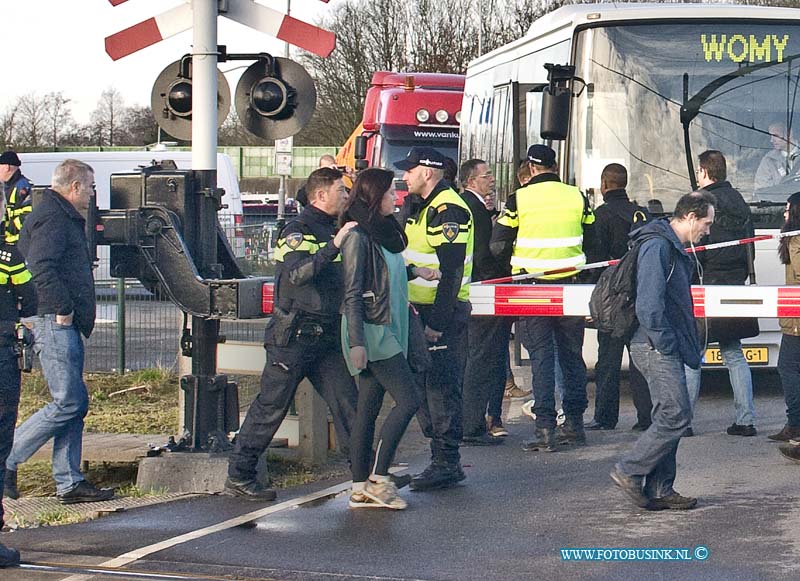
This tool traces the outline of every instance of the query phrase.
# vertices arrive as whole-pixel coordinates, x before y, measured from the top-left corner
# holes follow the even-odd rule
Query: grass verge
[[[130,373],[121,376],[108,374],[86,374],[85,379],[90,396],[90,406],[85,422],[85,431],[92,432],[144,434],[172,434],[176,432],[178,421],[178,379],[176,375],[164,369],[149,369]],[[18,425],[51,400],[48,389],[41,372],[35,371],[29,374],[23,374],[23,378]]]

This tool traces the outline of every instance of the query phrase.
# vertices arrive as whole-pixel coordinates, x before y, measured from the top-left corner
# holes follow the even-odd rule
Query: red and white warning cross
[[[334,50],[336,42],[335,34],[257,3],[253,0],[228,0],[228,10],[220,15],[260,31],[320,56],[327,57]],[[187,3],[176,7],[105,38],[106,52],[114,61],[191,28],[192,24],[192,10],[190,0]],[[108,0],[114,7],[128,0]]]
[[[544,284],[526,285],[515,284],[483,285],[474,284],[469,287],[473,315],[515,316],[590,316],[589,301],[594,285],[571,284],[567,285]],[[800,317],[800,286],[692,286],[695,317],[759,317],[763,318],[786,317]]]

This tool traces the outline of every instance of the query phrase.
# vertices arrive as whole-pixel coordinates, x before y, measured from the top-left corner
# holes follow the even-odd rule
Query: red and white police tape
[[[607,267],[618,263],[621,259],[615,259],[606,261],[587,264],[576,267],[569,267],[533,273],[528,273],[493,279],[486,280],[474,283],[482,285],[499,284],[511,282],[518,282],[529,279],[540,278],[544,276],[569,273]],[[692,247],[686,249],[688,253],[694,253],[709,250],[748,244],[768,240],[800,235],[800,230],[772,234],[762,235],[736,240],[722,242]]]
[[[567,285],[518,285],[475,285],[470,286],[470,299],[473,315],[514,316],[589,316],[589,301],[594,285],[571,284]],[[695,317],[800,317],[800,286],[753,286],[693,286],[692,292]]]
[[[604,267],[618,263],[619,259],[585,265],[581,267],[547,271],[477,282],[470,285],[470,299],[473,315],[508,316],[589,316],[589,301],[594,285],[570,284],[566,285],[550,284],[504,284],[557,273],[574,272]],[[695,317],[759,317],[764,318],[787,317],[800,317],[800,286],[692,286]],[[686,250],[693,252],[747,244],[767,240],[800,235],[798,230],[699,246]],[[272,283],[266,283],[262,290],[262,310],[265,315],[273,312],[274,290]]]

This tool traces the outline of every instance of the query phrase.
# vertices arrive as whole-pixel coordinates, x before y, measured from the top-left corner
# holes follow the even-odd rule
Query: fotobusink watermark
[[[562,561],[705,561],[710,557],[710,550],[705,546],[699,545],[693,548],[560,548]]]

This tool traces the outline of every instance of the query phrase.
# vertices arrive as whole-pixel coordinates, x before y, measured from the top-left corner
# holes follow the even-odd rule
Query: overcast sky
[[[152,86],[159,73],[170,63],[191,51],[192,30],[186,31],[117,61],[112,61],[105,52],[103,38],[180,4],[182,0],[130,0],[114,8],[107,0],[18,0],[3,11],[3,29],[0,35],[3,49],[3,71],[0,109],[4,109],[21,95],[33,92],[42,95],[51,91],[61,91],[71,100],[70,105],[76,121],[85,123],[96,106],[102,91],[112,85],[122,93],[126,105],[149,106]],[[283,57],[283,42],[224,18],[218,18],[218,43],[227,45],[229,52],[269,52]],[[338,0],[326,4],[320,0],[291,0],[291,15],[313,24]],[[242,67],[226,76],[233,92],[243,69],[249,61],[220,63],[222,71]],[[282,12],[286,11],[286,0],[259,0],[261,4]]]

